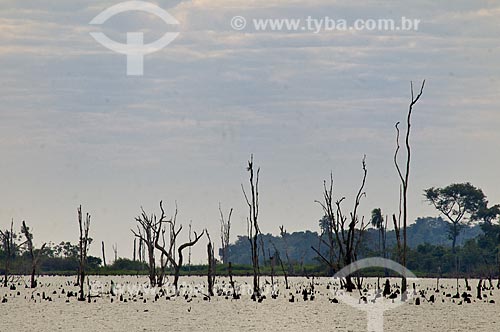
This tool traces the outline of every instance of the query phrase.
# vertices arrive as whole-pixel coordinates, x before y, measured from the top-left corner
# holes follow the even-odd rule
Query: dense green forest
[[[321,242],[318,232],[306,231],[299,232],[287,233],[283,236],[274,236],[270,234],[260,235],[264,245],[264,249],[267,253],[276,249],[284,256],[288,245],[288,257],[296,264],[318,264],[318,256],[311,248],[312,245],[321,249]],[[447,247],[451,247],[451,241],[449,235],[449,224],[441,218],[426,217],[417,219],[414,224],[409,225],[408,230],[408,246],[414,250],[420,245],[424,245],[428,244],[436,246]],[[244,236],[239,236],[235,242],[229,246],[229,253],[230,261],[239,264],[251,264],[250,247],[248,237]],[[359,258],[367,257],[380,254],[379,231],[374,228],[369,228],[363,234],[363,245],[360,249]],[[475,238],[484,233],[479,225],[474,225],[469,227],[464,228],[457,240],[459,245],[463,245],[469,240]],[[396,244],[396,237],[393,230],[387,232],[387,248],[393,248]],[[287,257],[282,257],[285,261]]]

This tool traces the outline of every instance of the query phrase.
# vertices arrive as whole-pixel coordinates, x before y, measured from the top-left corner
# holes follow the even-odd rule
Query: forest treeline
[[[450,231],[450,224],[440,217],[419,218],[412,224],[408,226],[408,268],[419,275],[428,276],[455,276],[458,271],[462,275],[472,275],[489,277],[498,274],[498,246],[500,239],[500,226],[495,224],[482,223],[464,227],[457,239],[456,256],[453,252]],[[289,259],[297,274],[303,274],[308,272],[312,266],[317,266],[315,270],[327,275],[328,266],[311,247],[317,247],[325,257],[328,253],[328,248],[323,244],[326,236],[314,231],[303,231],[301,232],[286,233],[281,236],[267,234],[259,236],[259,240],[267,250],[275,251],[283,261]],[[379,230],[375,228],[369,228],[364,231],[363,240],[358,252],[358,259],[384,256],[382,248],[382,241]],[[235,242],[229,246],[229,259],[233,262],[239,264],[251,264],[248,238],[240,235]],[[395,230],[389,230],[386,235],[386,258],[396,260],[397,255]],[[260,255],[260,264],[265,264],[264,255]]]
[[[419,218],[408,227],[408,268],[419,275],[432,276],[455,276],[457,272],[463,275],[472,275],[488,277],[497,275],[498,270],[493,267],[498,266],[498,244],[500,240],[500,225],[484,223],[464,227],[457,240],[458,272],[455,256],[452,251],[452,241],[450,237],[450,224],[440,217]],[[325,257],[329,248],[321,245],[326,235],[319,232],[307,230],[289,233],[285,232],[281,235],[264,234],[258,235],[258,242],[263,244],[263,250],[268,252],[264,255],[258,255],[263,271],[270,271],[270,261],[265,258],[274,255],[287,263],[290,274],[303,275],[311,274],[328,275],[328,267],[311,247],[317,247]],[[39,266],[39,274],[76,274],[79,268],[78,245],[67,242],[56,244],[50,243],[46,245],[40,259]],[[137,259],[116,257],[111,264],[104,265],[101,257],[87,256],[88,273],[99,274],[146,274],[148,269],[147,263]],[[228,245],[228,258],[234,265],[234,273],[246,275],[251,272],[251,258],[250,243],[247,236],[238,236],[235,242]],[[381,235],[377,228],[369,228],[364,231],[364,239],[358,253],[359,258],[383,256]],[[29,252],[19,247],[13,255],[11,262],[11,274],[29,274],[31,267],[31,260]],[[387,258],[395,259],[396,254],[396,237],[393,229],[386,233]],[[182,270],[182,274],[205,274],[207,266],[201,266],[186,265]],[[5,252],[0,248],[0,260],[5,261]],[[226,268],[221,264],[217,272],[224,274]],[[222,261],[222,248],[218,253]],[[4,272],[0,266],[0,274]],[[19,241],[23,240],[19,235]],[[277,268],[277,274],[281,273]]]

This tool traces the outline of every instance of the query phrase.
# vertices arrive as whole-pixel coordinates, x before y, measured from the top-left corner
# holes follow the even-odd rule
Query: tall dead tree
[[[157,285],[161,287],[163,285],[167,267],[168,261],[164,253],[161,253],[160,258],[160,269],[158,274],[157,275]],[[165,230],[161,230],[160,234],[163,246],[165,246],[166,241],[165,236]]]
[[[288,278],[288,273],[286,268],[285,267],[282,259],[280,253],[274,244],[273,242],[272,244],[275,252],[274,256],[275,258],[280,264],[281,269],[284,276],[285,282],[285,289],[289,289]]]
[[[364,188],[366,181],[367,172],[365,156],[362,161],[362,165],[363,175],[361,184],[355,198],[353,210],[346,216],[342,209],[342,202],[346,199],[343,197],[338,200],[334,201],[333,194],[333,174],[330,174],[330,180],[328,184],[324,181],[323,201],[315,201],[320,204],[333,230],[339,254],[339,268],[349,265],[357,260],[357,254],[362,238],[363,233],[369,224],[364,222],[364,218],[358,218],[358,210],[362,197],[365,196]],[[351,292],[355,287],[350,275],[346,276],[344,285],[347,291]],[[360,280],[357,280],[358,288],[360,287]]]
[[[272,295],[274,295],[274,288],[275,284],[274,282],[275,270],[276,258],[277,254],[276,250],[272,256],[269,248],[268,250],[268,254],[270,263],[271,271],[271,281]]]
[[[229,253],[230,235],[231,219],[233,208],[230,209],[228,216],[226,220],[222,211],[221,205],[219,202],[220,222],[220,226],[221,224],[220,231],[221,242],[222,250],[221,248],[222,258],[222,264],[228,264],[229,260]]]
[[[320,221],[321,235],[320,233],[318,248],[311,246],[312,250],[327,264],[329,270],[328,273],[329,276],[333,276],[334,272],[339,269],[339,263],[340,257],[336,253],[335,249],[337,245],[336,242],[335,233],[334,229],[336,225],[334,225],[335,220],[330,218],[327,214]],[[321,246],[322,244],[326,246],[328,251],[327,258],[321,251]]]
[[[78,214],[79,232],[80,230],[79,243],[79,279],[78,283],[80,287],[79,296],[78,301],[85,301],[84,284],[85,286],[85,271],[89,246],[92,240],[89,236],[89,232],[91,220],[91,217],[89,213],[86,214],[85,220],[83,220],[82,208],[80,204],[77,210]]]
[[[104,267],[107,267],[105,255],[105,245],[103,240],[102,242],[102,247],[101,245],[102,249],[101,247],[102,250],[103,264]]]
[[[416,104],[422,95],[425,84],[425,80],[423,80],[419,93],[415,96],[413,86],[413,82],[411,82],[411,101],[408,108],[405,137],[406,159],[404,165],[404,170],[402,170],[398,160],[398,154],[400,149],[400,145],[399,141],[400,137],[399,122],[397,122],[395,126],[396,130],[396,148],[394,156],[394,163],[401,183],[400,186],[400,212],[397,224],[393,215],[394,225],[398,224],[396,231],[396,235],[401,234],[401,223],[402,225],[402,243],[399,239],[398,244],[401,250],[399,254],[401,258],[401,264],[406,267],[407,255],[407,230],[408,208],[408,195],[407,197],[410,172],[411,154],[410,138],[411,122],[411,117],[414,105]],[[402,300],[406,300],[407,280],[404,274],[402,278],[401,295]],[[401,218],[401,212],[402,214],[402,221]]]
[[[161,201],[160,204],[160,208],[162,213],[159,220],[157,218],[155,214],[148,215],[141,206],[141,214],[134,219],[138,222],[137,231],[131,230],[135,237],[139,239],[140,242],[139,247],[139,256],[140,258],[145,256],[145,249],[147,249],[148,255],[148,268],[150,284],[151,288],[157,286],[156,264],[155,257],[156,230],[160,222],[166,218]]]
[[[189,274],[191,271],[191,258],[192,252],[191,247],[189,247],[188,252],[188,266]],[[192,241],[192,221],[190,221],[189,225],[188,240],[191,241]],[[208,236],[208,231],[207,234]]]
[[[145,211],[141,208],[142,212],[140,216],[135,219],[139,224],[136,231],[132,230],[133,234],[142,241],[147,248],[149,256],[149,273],[151,286],[157,286],[163,279],[163,275],[167,262],[174,270],[174,280],[173,284],[177,293],[178,289],[178,282],[181,269],[183,265],[183,251],[187,248],[194,246],[204,234],[204,230],[199,236],[195,231],[193,240],[182,244],[177,248],[178,241],[178,237],[182,229],[182,225],[178,226],[176,222],[178,212],[177,205],[174,215],[171,219],[167,220],[162,201],[159,202],[161,213],[159,219],[155,214],[147,215]],[[155,249],[160,251],[162,255],[160,270],[160,274],[157,278],[155,264]],[[168,242],[165,238],[168,231]]]
[[[117,251],[117,246],[116,242],[113,246],[112,244],[112,247],[114,255],[114,261],[116,262],[118,258]]]
[[[38,251],[34,249],[33,240],[33,235],[30,231],[25,222],[23,220],[21,231],[24,235],[26,239],[27,252],[29,253],[31,261],[31,271],[30,288],[36,288],[37,284],[35,277],[36,273],[36,269],[38,265],[40,258],[42,255],[46,245],[44,242]]]
[[[10,229],[3,231],[0,230],[0,237],[2,248],[4,252],[5,257],[4,262],[4,278],[3,283],[4,287],[8,287],[8,281],[11,261],[14,255],[17,248],[15,241],[16,235],[13,230],[13,221],[12,219]]]
[[[284,225],[282,225],[278,228],[280,229],[280,234],[282,238],[284,244],[285,250],[285,255],[287,260],[288,272],[289,274],[293,274],[294,272],[293,263],[290,258],[289,255],[289,248],[288,239],[287,241],[288,234],[286,230],[284,229]]]
[[[177,206],[174,217],[169,220],[165,218],[160,218],[156,226],[155,239],[155,247],[163,254],[164,254],[174,271],[174,279],[173,284],[177,294],[178,290],[178,282],[180,274],[180,270],[183,265],[183,251],[187,248],[194,246],[200,239],[204,235],[205,231],[198,235],[196,231],[193,232],[195,238],[191,241],[185,242],[177,247],[178,241],[178,237],[182,229],[182,225],[177,226],[176,222],[177,212]],[[160,234],[163,233],[168,230],[170,236],[168,246],[166,243],[160,244]],[[162,216],[165,215],[160,201],[160,207],[162,211]],[[175,254],[176,246],[177,248],[177,258]]]
[[[247,170],[250,174],[249,178],[250,190],[250,198],[247,194],[242,183],[241,185],[244,196],[249,209],[249,215],[247,218],[247,233],[251,248],[251,252],[253,271],[253,297],[260,296],[260,291],[259,278],[260,274],[258,252],[258,236],[260,232],[258,221],[259,207],[259,190],[258,192],[260,166],[255,173],[253,159],[253,155],[252,153],[251,158],[248,162]]]
[[[136,240],[137,240],[134,236],[133,247],[133,260],[135,263],[136,259],[136,249],[137,251],[136,244]]]
[[[215,283],[216,269],[216,261],[214,253],[214,249],[208,230],[205,230],[207,235],[208,241],[207,247],[208,267],[207,275],[208,281],[208,292],[210,296],[214,296],[214,293],[213,288]]]

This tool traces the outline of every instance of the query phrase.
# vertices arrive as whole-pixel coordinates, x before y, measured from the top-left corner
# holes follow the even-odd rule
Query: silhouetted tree
[[[458,184],[452,184],[443,188],[430,188],[425,190],[425,196],[428,202],[434,206],[440,212],[447,217],[450,223],[450,237],[452,241],[452,249],[455,254],[456,240],[462,229],[466,224],[475,220],[481,215],[480,210],[486,206],[486,198],[481,189],[475,187],[469,183],[460,183]]]
[[[335,230],[336,225],[334,225],[336,219],[331,219],[329,215],[325,215],[319,222],[321,233],[319,237],[319,244],[317,248],[310,246],[327,265],[329,270],[328,272],[329,276],[333,276],[334,272],[339,269],[340,259],[336,253],[335,249],[337,240]],[[321,244],[324,244],[327,248],[328,252],[328,256],[326,257],[322,254],[321,249]]]
[[[358,210],[362,197],[365,196],[364,188],[366,181],[367,171],[365,159],[363,157],[362,164],[363,175],[361,185],[356,195],[352,212],[348,216],[344,214],[342,207],[342,202],[346,199],[343,197],[338,200],[334,201],[333,194],[333,174],[330,174],[330,183],[324,182],[323,201],[315,201],[320,204],[324,212],[328,219],[334,234],[340,258],[339,263],[343,266],[347,266],[357,260],[357,254],[362,237],[362,234],[368,225],[364,223],[363,218],[359,219]],[[355,286],[350,275],[345,277],[345,289],[350,292],[355,288]],[[358,287],[360,286],[360,282],[358,282]]]
[[[0,229],[0,237],[1,243],[5,258],[4,261],[4,279],[3,281],[4,287],[7,287],[8,283],[9,274],[11,261],[13,258],[18,248],[18,245],[16,245],[15,241],[17,237],[13,229],[13,219],[11,222],[10,229],[2,231]]]
[[[215,283],[216,261],[214,254],[214,248],[209,234],[207,230],[205,230],[207,235],[208,241],[207,247],[208,265],[207,277],[208,281],[208,290],[209,296],[214,296],[213,288]]]
[[[383,257],[386,258],[386,235],[387,221],[385,221],[380,208],[376,208],[372,210],[371,222],[372,226],[379,230],[379,250],[382,254]]]
[[[155,214],[148,215],[141,206],[141,214],[134,219],[138,222],[137,231],[131,230],[135,237],[140,240],[139,247],[139,258],[143,261],[145,246],[148,253],[148,267],[150,286],[153,287],[157,285],[156,265],[155,258],[155,247],[158,225],[166,218],[161,200],[160,205],[161,215],[158,221]]]
[[[102,253],[102,258],[103,256],[102,261],[105,268],[107,266],[106,262],[105,253],[105,245],[103,240],[102,242],[102,247],[101,245]],[[135,247],[134,248],[134,258],[135,256]],[[135,245],[135,241],[134,244]],[[134,259],[135,261],[135,258]]]
[[[393,214],[394,223],[398,240],[399,255],[401,259],[401,264],[406,267],[407,253],[407,236],[408,202],[408,192],[410,171],[411,159],[410,132],[411,132],[411,117],[414,105],[416,104],[422,95],[425,84],[425,80],[423,80],[419,93],[415,97],[413,86],[413,82],[411,82],[411,101],[409,105],[407,116],[405,141],[406,153],[406,158],[404,174],[398,162],[398,153],[400,149],[399,141],[400,131],[398,127],[399,123],[398,121],[395,126],[397,134],[396,141],[396,148],[394,156],[394,163],[401,183],[400,188],[400,210],[398,222],[396,224],[396,219]],[[405,274],[402,278],[401,296],[402,300],[406,300],[407,283]],[[401,230],[401,221],[402,223],[402,234],[403,236],[402,243],[400,238]],[[402,213],[402,221],[401,218],[401,211]]]
[[[233,208],[230,209],[227,219],[225,218],[221,208],[221,204],[219,202],[220,222],[220,233],[221,241],[222,249],[221,247],[222,259],[222,263],[226,265],[229,261],[229,251],[230,237],[231,219]]]
[[[282,238],[285,249],[285,255],[287,259],[287,263],[288,271],[289,274],[293,274],[294,273],[293,268],[293,263],[290,258],[289,253],[289,249],[288,238],[287,240],[288,235],[287,231],[284,229],[284,225],[279,226],[281,238]],[[286,280],[286,276],[285,274],[285,278]]]
[[[258,235],[260,234],[260,230],[258,221],[259,207],[259,188],[258,190],[260,168],[257,168],[257,171],[254,170],[253,155],[251,155],[251,159],[248,162],[247,170],[250,175],[249,179],[250,187],[250,198],[246,192],[242,183],[242,190],[249,209],[249,217],[247,217],[247,233],[249,241],[250,241],[253,271],[253,288],[254,296],[260,296],[260,291],[259,278],[260,274],[258,254]]]
[[[34,249],[33,240],[33,235],[30,231],[28,226],[26,224],[23,220],[21,231],[24,235],[26,239],[27,253],[28,251],[31,261],[31,271],[30,288],[36,288],[37,284],[35,277],[36,271],[40,258],[43,253],[46,246],[45,242],[38,251]]]
[[[87,215],[84,221],[83,219],[81,204],[77,210],[78,214],[78,219],[80,235],[79,238],[79,278],[78,283],[80,287],[79,296],[78,301],[85,301],[84,285],[85,279],[85,271],[87,260],[87,256],[90,244],[92,240],[89,236],[89,230],[91,221],[91,217],[89,213],[85,214]]]

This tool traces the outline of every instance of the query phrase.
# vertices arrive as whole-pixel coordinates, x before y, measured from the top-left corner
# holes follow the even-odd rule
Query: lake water
[[[67,297],[68,291],[78,291],[74,285],[75,277],[39,277],[39,287],[34,290],[24,287],[24,280],[28,281],[28,277],[17,280],[16,290],[0,287],[0,297],[8,299],[6,303],[0,303],[0,331],[240,331],[367,331],[367,313],[341,302],[331,303],[334,298],[340,300],[340,293],[329,278],[314,278],[314,300],[303,301],[301,291],[305,288],[310,290],[312,279],[300,278],[290,278],[291,289],[285,290],[283,278],[278,278],[278,298],[271,299],[270,277],[261,277],[261,285],[267,285],[267,297],[260,303],[251,300],[247,292],[250,288],[251,278],[241,277],[235,278],[237,285],[244,294],[240,300],[233,300],[222,295],[206,300],[205,277],[181,277],[181,293],[186,296],[173,296],[168,294],[168,287],[156,296],[158,289],[152,290],[147,287],[147,277],[126,276],[102,277],[90,276],[93,297],[90,303],[77,301],[76,297]],[[477,280],[470,280],[471,303],[464,303],[463,298],[457,299],[445,295],[456,295],[456,280],[441,280],[441,287],[438,293],[434,291],[436,279],[421,279],[416,282],[416,289],[427,292],[423,298],[419,292],[406,303],[384,313],[384,331],[500,331],[500,290],[487,290],[482,293],[487,297],[481,300],[476,299]],[[228,278],[217,278],[216,289],[223,291],[230,289]],[[376,279],[369,279],[370,290],[375,290]],[[465,290],[465,281],[460,279],[460,294]],[[429,298],[433,293],[435,297],[435,304],[424,300]],[[43,293],[53,301],[42,300]],[[113,290],[117,295],[110,295],[112,280]],[[392,279],[391,283],[399,283],[399,279]],[[120,301],[119,293],[123,294],[123,301]],[[421,304],[415,305],[417,296]],[[295,301],[289,302],[293,294]],[[412,289],[412,280],[408,287]]]

